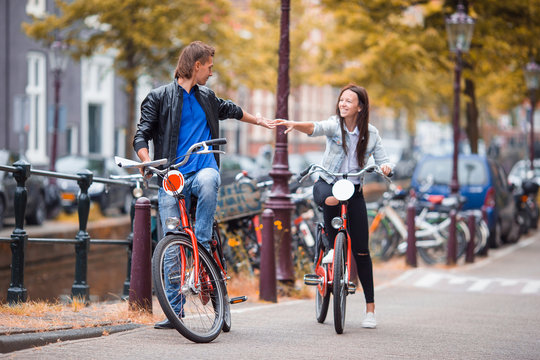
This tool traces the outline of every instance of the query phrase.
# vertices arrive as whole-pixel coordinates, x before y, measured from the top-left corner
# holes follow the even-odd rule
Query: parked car
[[[56,162],[56,171],[61,173],[76,174],[86,169],[91,171],[94,177],[108,178],[112,175],[126,175],[129,173],[124,169],[119,167],[114,163],[113,159],[94,155],[83,156],[75,155],[69,155],[59,158]],[[131,188],[123,185],[110,185],[97,182],[93,182],[88,190],[91,201],[96,202],[99,206],[102,212],[115,208],[119,209],[124,214],[129,212],[131,204],[132,198]],[[80,189],[76,181],[64,179],[58,179],[57,182],[60,190],[62,206],[67,213],[73,213],[77,208],[77,200]]]
[[[540,185],[540,159],[535,159],[533,163],[534,167],[534,173],[530,172],[530,160],[520,160],[514,164],[508,175],[508,182],[515,185],[516,187],[520,187],[524,179],[530,179]]]
[[[225,154],[220,157],[220,168],[221,184],[224,185],[234,182],[237,174],[243,171],[247,171],[248,175],[254,178],[258,178],[261,172],[261,170],[256,164],[253,159],[249,157],[244,155],[234,154]]]
[[[28,225],[41,225],[47,217],[52,217],[55,213],[55,207],[59,207],[59,194],[56,188],[47,177],[33,175],[28,178],[25,184],[27,191],[27,203],[25,211],[25,219]],[[5,218],[14,217],[14,202],[15,190],[17,185],[13,173],[10,172],[0,171],[0,227],[1,229]],[[17,161],[22,160],[29,162],[25,157],[17,153],[6,150],[0,150],[0,164],[11,166]]]
[[[516,242],[519,238],[520,234],[517,222],[517,212],[511,188],[506,181],[507,177],[502,166],[492,159],[479,155],[472,154],[468,155],[460,155],[458,162],[458,179],[460,186],[460,194],[467,199],[462,210],[473,209],[484,209],[490,233],[489,243],[490,247],[498,247],[504,242]],[[451,155],[441,156],[428,155],[422,158],[417,164],[411,180],[411,187],[419,193],[436,194],[448,196],[450,192],[449,184],[451,179],[453,160]]]

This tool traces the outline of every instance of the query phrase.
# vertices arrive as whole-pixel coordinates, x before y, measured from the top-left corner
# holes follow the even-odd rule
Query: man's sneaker
[[[155,329],[171,329],[175,328],[173,326],[168,319],[165,319],[165,320],[155,323],[154,326]]]
[[[369,312],[365,315],[364,319],[361,324],[363,328],[376,328],[377,323],[375,317],[374,313],[370,312]]]
[[[322,262],[324,264],[328,264],[333,262],[334,249],[330,249],[328,253],[323,257]]]

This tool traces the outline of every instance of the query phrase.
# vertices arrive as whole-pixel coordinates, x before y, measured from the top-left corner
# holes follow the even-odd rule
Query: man
[[[200,41],[194,41],[181,51],[175,72],[175,81],[151,91],[141,105],[141,117],[133,143],[134,148],[141,161],[150,161],[148,142],[153,141],[155,159],[166,158],[171,161],[184,154],[195,143],[219,137],[219,120],[234,118],[241,121],[270,128],[274,127],[273,121],[245,112],[231,101],[218,98],[213,91],[204,86],[212,73],[214,48]],[[188,162],[179,169],[184,175],[184,194],[187,208],[189,209],[191,194],[198,197],[196,212],[195,234],[199,242],[208,249],[212,234],[212,227],[217,201],[218,188],[220,183],[218,154],[201,154],[191,156]],[[158,201],[162,227],[165,233],[165,220],[170,217],[179,217],[178,201],[167,194],[161,187],[158,192]],[[167,319],[156,324],[155,328],[173,328]]]

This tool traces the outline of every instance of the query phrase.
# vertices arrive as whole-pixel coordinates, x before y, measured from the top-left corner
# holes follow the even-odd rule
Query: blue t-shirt
[[[178,86],[183,95],[183,101],[181,118],[176,155],[178,157],[186,154],[189,149],[193,144],[211,139],[210,129],[207,122],[206,115],[204,111],[198,102],[195,97],[195,86],[189,93],[179,85]],[[211,168],[218,169],[214,154],[192,154],[188,162],[178,169],[184,174],[187,174],[198,171],[204,168]],[[177,163],[183,160],[183,158],[179,158]]]

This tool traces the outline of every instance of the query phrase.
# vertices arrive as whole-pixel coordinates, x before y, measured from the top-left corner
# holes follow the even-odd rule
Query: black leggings
[[[348,229],[351,240],[351,250],[357,266],[358,275],[365,295],[366,303],[374,303],[374,297],[373,271],[372,262],[369,251],[369,235],[366,206],[362,191],[358,184],[355,188],[355,193],[348,202]],[[331,226],[331,222],[332,218],[340,216],[341,208],[339,204],[335,206],[330,206],[325,204],[326,197],[332,196],[332,186],[321,179],[315,183],[313,190],[314,201],[317,205],[322,207],[325,229],[325,231],[330,241],[330,246],[333,247],[333,240],[337,234],[337,230]]]

